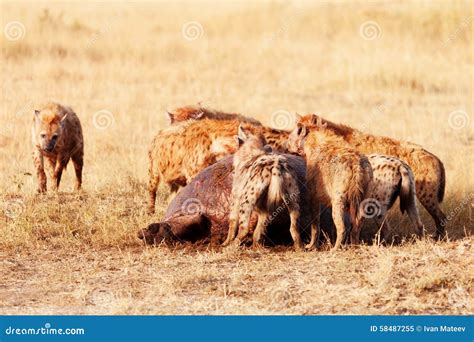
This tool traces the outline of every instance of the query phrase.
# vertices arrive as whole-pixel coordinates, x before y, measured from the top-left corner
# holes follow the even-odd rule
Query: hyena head
[[[262,135],[258,136],[254,135],[248,131],[241,125],[239,125],[238,133],[235,137],[238,147],[237,151],[234,155],[234,165],[237,165],[241,163],[263,154],[271,152],[272,150],[270,146],[266,144],[266,140]]]
[[[190,120],[190,119],[195,120],[199,120],[203,118],[205,114],[205,109],[200,107],[197,107],[188,106],[184,107],[181,107],[174,110],[173,112],[167,111],[167,115],[171,125],[172,124],[179,122]]]
[[[287,144],[287,147],[290,153],[296,153],[294,154],[304,155],[304,143],[306,138],[310,131],[324,131],[326,128],[326,123],[322,122],[321,118],[313,114],[302,116],[297,115],[296,118],[297,124],[295,129],[290,133]]]
[[[63,131],[65,121],[67,114],[62,116],[56,111],[48,108],[43,110],[35,110],[34,123],[34,134],[35,140],[37,144],[40,148],[46,152],[52,152],[60,138]]]

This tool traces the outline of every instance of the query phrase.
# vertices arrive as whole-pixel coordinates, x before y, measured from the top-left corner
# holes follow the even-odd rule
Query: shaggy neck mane
[[[310,134],[312,133],[318,144],[330,144],[338,146],[342,146],[347,144],[343,137],[339,135],[334,131],[330,129],[326,128],[327,129],[320,129],[312,131]]]
[[[342,124],[338,124],[325,119],[323,119],[323,123],[327,124],[327,125],[326,129],[330,130],[339,136],[344,136],[342,137],[347,138],[351,135],[357,131],[353,128]]]

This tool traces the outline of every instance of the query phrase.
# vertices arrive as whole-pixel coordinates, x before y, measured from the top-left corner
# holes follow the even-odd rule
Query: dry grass
[[[390,4],[231,3],[139,4],[95,3],[25,3],[1,2],[2,30],[10,21],[20,21],[27,31],[22,39],[12,41],[1,35],[2,84],[0,122],[0,232],[0,313],[59,313],[256,314],[277,313],[308,314],[473,313],[473,197],[474,137],[470,115],[473,111],[473,11],[470,2],[403,2]],[[213,246],[144,247],[136,237],[136,230],[161,217],[166,205],[164,190],[155,219],[145,214],[146,148],[155,132],[166,125],[164,110],[179,105],[201,102],[212,107],[253,115],[268,125],[291,128],[285,117],[270,115],[279,110],[304,113],[314,111],[364,130],[420,143],[444,160],[448,179],[443,208],[448,215],[449,242],[437,243],[427,240],[390,247],[364,246],[333,253],[297,253],[283,248],[259,250],[224,251]],[[46,100],[55,100],[73,107],[82,120],[86,141],[84,191],[78,195],[71,193],[74,172],[67,170],[59,193],[36,197],[30,143],[30,123],[34,107]],[[181,35],[184,22],[197,21],[203,26],[202,36],[191,42]],[[364,40],[359,32],[362,23],[370,20],[378,23],[381,34],[374,40]],[[111,112],[114,124],[99,130],[93,116],[102,109]],[[408,230],[407,221],[394,217],[401,230]],[[423,220],[432,231],[432,222],[423,210]]]

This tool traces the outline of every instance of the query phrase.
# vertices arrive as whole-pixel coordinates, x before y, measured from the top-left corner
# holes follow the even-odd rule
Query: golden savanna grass
[[[0,187],[0,314],[50,313],[131,314],[411,314],[473,313],[473,232],[474,158],[472,119],[473,105],[473,10],[471,2],[432,2],[405,1],[372,3],[251,2],[119,3],[111,2],[31,3],[1,2],[1,10]],[[160,219],[166,207],[166,189],[159,192],[157,213],[152,218],[146,214],[147,148],[156,131],[167,126],[165,110],[200,102],[211,108],[250,115],[270,126],[291,129],[294,123],[287,112],[316,112],[331,120],[346,123],[364,131],[420,143],[445,163],[447,178],[446,196],[442,206],[449,219],[447,226],[450,241],[436,242],[429,239],[392,246],[365,245],[340,251],[296,252],[289,248],[224,250],[217,246],[146,247],[135,237],[138,229]],[[74,173],[71,164],[64,173],[59,194],[35,195],[36,182],[31,154],[31,121],[35,107],[49,99],[72,107],[81,119],[84,132],[85,152],[83,192],[73,194]],[[393,214],[391,226],[406,232],[412,230],[408,220]],[[420,209],[426,227],[432,234],[434,226],[424,209]],[[11,30],[13,23],[20,29],[19,38]]]

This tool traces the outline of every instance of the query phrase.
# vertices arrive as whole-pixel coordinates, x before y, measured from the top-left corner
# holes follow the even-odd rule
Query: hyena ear
[[[317,126],[321,128],[325,128],[327,125],[327,123],[323,123],[322,118],[319,116],[313,113],[311,121],[312,124]]]
[[[174,118],[175,116],[174,114],[168,111],[166,113],[168,119],[171,124],[173,124],[175,120]]]
[[[247,137],[247,133],[241,124],[240,126],[239,124],[238,133],[238,137],[243,141],[247,140],[248,136]]]
[[[297,113],[295,113],[295,118],[294,118],[296,123],[300,121],[302,118],[302,116]]]
[[[234,138],[237,143],[238,146],[240,147],[244,142],[244,140],[243,140],[237,135],[235,135]]]
[[[300,123],[298,123],[297,126],[297,134],[298,136],[303,138],[304,137],[307,135],[308,131],[306,126]]]
[[[37,117],[38,119],[40,112],[39,110],[35,110],[34,113],[36,118]]]
[[[67,116],[69,115],[67,113],[61,118],[60,123],[61,127],[63,127],[66,121]]]

